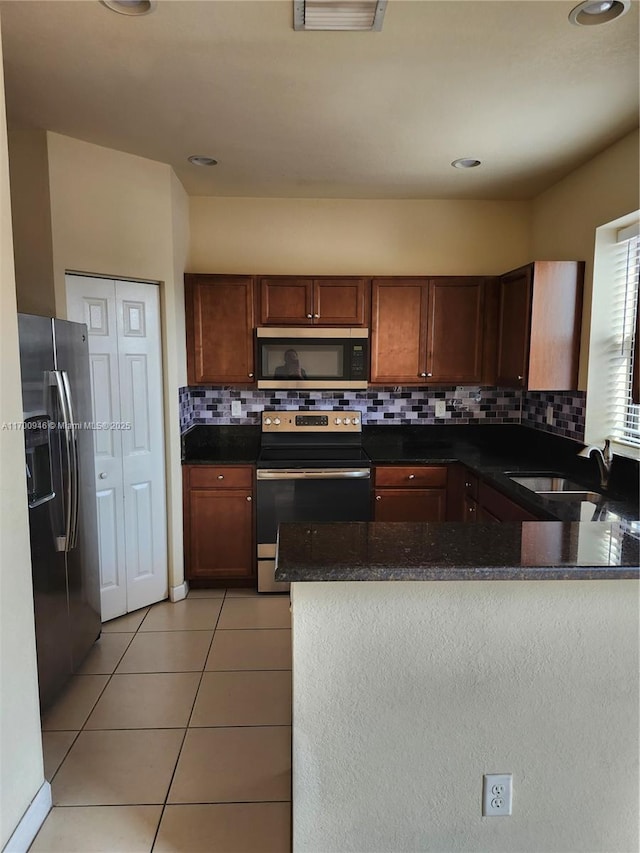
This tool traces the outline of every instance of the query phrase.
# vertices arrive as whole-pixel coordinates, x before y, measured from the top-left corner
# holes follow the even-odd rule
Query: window
[[[597,229],[595,253],[585,440],[589,443],[602,443],[605,438],[610,438],[614,452],[640,459],[640,406],[637,395],[638,347],[638,298],[640,267],[640,221],[637,213]]]
[[[638,301],[638,287],[640,267],[640,238],[637,226],[618,230],[615,248],[615,271],[612,283],[611,304],[613,318],[611,344],[610,367],[611,371],[609,393],[614,416],[611,433],[613,439],[640,447],[640,405],[634,402],[633,389],[635,342],[637,331]]]

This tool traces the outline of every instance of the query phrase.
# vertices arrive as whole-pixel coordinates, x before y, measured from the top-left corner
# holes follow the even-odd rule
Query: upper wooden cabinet
[[[188,384],[192,385],[203,384],[226,384],[245,385],[254,383],[254,336],[255,302],[254,281],[252,277],[187,274],[185,278],[185,292]]]
[[[584,263],[572,261],[539,261],[500,276],[496,385],[524,388],[530,390],[571,390],[577,388]]]
[[[374,278],[372,285],[372,342],[371,383],[408,385],[438,383],[456,384],[460,382],[479,383],[482,379],[484,279],[474,277],[426,278]]]
[[[369,283],[366,278],[302,278],[286,276],[282,277],[264,277],[260,279],[260,325],[303,326],[309,325],[363,327],[368,325]]]

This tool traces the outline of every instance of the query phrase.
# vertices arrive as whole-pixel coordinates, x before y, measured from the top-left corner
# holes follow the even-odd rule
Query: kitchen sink
[[[596,494],[588,490],[582,485],[558,475],[534,475],[530,476],[514,475],[508,474],[510,479],[528,489],[537,493],[584,493]]]
[[[556,501],[598,505],[602,499],[602,495],[560,475],[554,474],[534,474],[530,475],[506,473],[512,481],[532,491],[536,494],[549,500]]]
[[[536,490],[536,494],[551,500],[571,502],[590,502],[596,504],[601,500],[601,495],[592,491],[540,491]]]

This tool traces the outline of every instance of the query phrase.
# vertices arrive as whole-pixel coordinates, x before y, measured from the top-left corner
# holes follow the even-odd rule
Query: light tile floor
[[[30,849],[36,853],[286,853],[290,850],[291,662],[289,599],[285,596],[261,596],[248,590],[195,590],[182,603],[163,602],[104,624],[102,636],[67,689],[42,720],[46,779],[51,781],[54,806]]]

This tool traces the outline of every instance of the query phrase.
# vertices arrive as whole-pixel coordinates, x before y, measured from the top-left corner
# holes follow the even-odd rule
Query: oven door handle
[[[257,469],[257,480],[283,480],[306,479],[369,479],[371,475],[370,468],[352,469],[345,469],[335,468],[333,469],[295,469],[291,470],[283,469]]]

